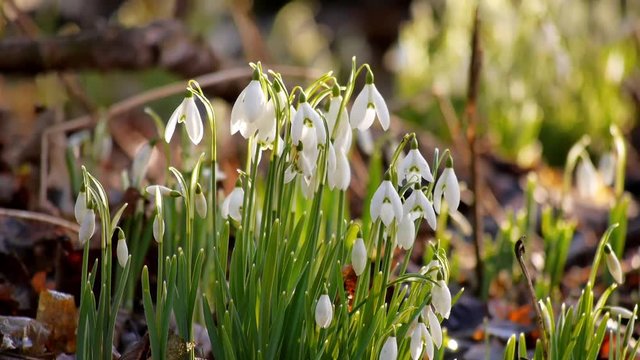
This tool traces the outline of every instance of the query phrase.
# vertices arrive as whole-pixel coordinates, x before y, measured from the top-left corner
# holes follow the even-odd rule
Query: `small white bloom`
[[[178,123],[184,123],[187,131],[188,136],[192,143],[195,145],[199,144],[202,139],[204,131],[202,120],[195,101],[193,94],[189,93],[187,95],[178,107],[173,112],[165,128],[165,141],[169,143],[174,133]]]
[[[330,189],[338,188],[340,190],[346,190],[349,186],[351,178],[351,173],[348,159],[346,154],[341,149],[334,147],[334,145],[330,143],[328,155],[328,161],[327,178]]]
[[[145,142],[139,149],[136,153],[132,163],[131,170],[131,182],[132,186],[137,187],[139,186],[143,178],[145,177],[151,155],[153,149],[149,143]]]
[[[300,183],[302,192],[305,199],[311,199],[316,191],[318,184],[318,177],[315,173],[310,176],[304,176],[300,178]]]
[[[420,321],[419,326],[420,330],[421,328],[423,338],[425,343],[427,357],[430,360],[434,359],[434,343],[432,337],[428,331],[426,325]]]
[[[447,166],[443,171],[436,184],[434,190],[434,200],[433,204],[436,212],[440,214],[441,203],[443,196],[449,207],[449,211],[457,211],[460,201],[460,191],[458,181],[456,175],[452,166]]]
[[[126,265],[128,260],[129,252],[128,254],[128,249],[125,238],[123,237],[118,240],[116,252],[119,265],[124,268]]]
[[[316,306],[315,313],[315,320],[317,325],[322,328],[328,328],[331,323],[333,315],[333,310],[330,298],[327,294],[323,294],[319,299]]]
[[[231,122],[230,130],[232,135],[239,131],[244,138],[248,138],[253,135],[256,129],[256,124],[263,115],[267,99],[263,91],[259,80],[256,78],[250,82],[248,86],[241,92],[232,109],[230,122]]]
[[[542,319],[544,324],[545,329],[543,329],[547,332],[553,331],[552,326],[551,319],[549,311],[545,304],[546,303],[542,300],[538,300],[538,303],[540,307],[542,315]]]
[[[242,209],[244,197],[244,190],[240,187],[236,187],[225,199],[221,207],[221,211],[222,217],[226,219],[230,217],[235,221],[240,222],[242,218]]]
[[[588,156],[582,155],[576,168],[576,185],[580,196],[587,198],[594,197],[602,186],[602,181],[599,174],[596,170],[595,167]]]
[[[351,255],[352,265],[356,276],[360,276],[364,271],[366,267],[368,260],[367,250],[362,238],[358,237],[355,242],[352,249]]]
[[[440,348],[442,344],[442,332],[441,327],[439,321],[437,317],[430,306],[426,306],[423,310],[423,318],[427,319],[429,326],[430,333],[432,337],[433,343],[437,348]]]
[[[411,149],[398,165],[398,173],[401,178],[409,182],[420,182],[421,177],[422,178],[429,182],[433,182],[433,176],[426,160],[421,154],[417,148],[415,149]]]
[[[154,218],[154,220],[152,226],[153,234],[154,238],[157,243],[162,243],[165,229],[165,224],[163,219],[157,214]]]
[[[413,220],[423,217],[432,229],[436,231],[437,223],[436,216],[432,204],[420,189],[414,189],[410,196],[404,201],[403,208],[404,216],[409,216]]]
[[[374,194],[371,201],[370,211],[372,220],[376,221],[380,217],[385,226],[389,226],[393,220],[400,221],[403,214],[402,204],[399,195],[390,180],[384,180]]]
[[[397,340],[395,336],[389,336],[386,340],[382,348],[380,353],[379,360],[397,360],[398,351]]]
[[[95,231],[95,215],[94,210],[90,209],[85,212],[81,224],[80,222],[79,237],[80,244],[84,245],[93,235]]]
[[[423,346],[423,339],[422,330],[417,326],[413,331],[411,336],[410,345],[410,352],[412,360],[418,360],[422,352]]]
[[[608,153],[603,154],[599,162],[598,167],[598,171],[600,174],[602,180],[605,184],[609,186],[613,185],[615,179],[616,165],[616,159],[615,154],[611,152],[606,152]]]
[[[436,285],[433,286],[432,291],[432,303],[436,311],[444,318],[449,318],[451,307],[451,300],[452,302],[450,291],[445,281],[443,280],[438,280]]]
[[[409,250],[413,246],[416,236],[415,225],[412,219],[408,215],[404,215],[398,226],[397,237],[397,241],[399,246],[405,250]]]
[[[329,109],[326,115],[327,125],[330,135],[335,133],[335,138],[334,143],[336,147],[342,149],[345,153],[350,148],[352,140],[352,130],[350,126],[349,119],[346,109],[340,110],[343,98],[340,96],[332,98],[329,105]],[[340,111],[340,120],[336,120]],[[334,129],[337,123],[337,129]]]
[[[165,186],[161,185],[150,185],[145,188],[145,190],[149,195],[153,195],[155,196],[156,191],[159,191],[162,196],[170,196],[173,190]]]
[[[206,218],[207,212],[207,203],[206,198],[204,194],[200,189],[200,191],[196,190],[195,201],[195,209],[198,215],[202,218]]]
[[[619,261],[616,255],[608,244],[605,247],[605,259],[607,267],[609,271],[616,283],[621,284],[624,282],[624,275]]]
[[[74,207],[74,212],[75,218],[77,223],[80,224],[85,214],[88,210],[86,201],[86,197],[87,195],[85,191],[80,191],[77,197]]]
[[[300,103],[300,104],[293,118],[291,128],[291,138],[294,145],[298,145],[302,140],[304,148],[308,145],[303,141],[309,138],[304,136],[305,129],[315,135],[315,145],[323,145],[326,141],[326,134],[323,120],[317,112],[308,102],[304,101]]]
[[[632,311],[620,306],[610,306],[609,309],[613,319],[617,319],[619,317],[623,319],[630,319],[634,317],[634,313]]]
[[[379,92],[374,84],[372,79],[368,79],[367,83],[363,88],[354,101],[351,111],[350,117],[351,121],[351,127],[363,131],[369,129],[373,123],[376,116],[376,114],[382,127],[385,131],[389,128],[390,122],[390,117],[388,108],[382,96]]]

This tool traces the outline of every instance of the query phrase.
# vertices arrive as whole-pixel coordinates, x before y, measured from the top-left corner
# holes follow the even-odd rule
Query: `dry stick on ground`
[[[477,130],[477,99],[482,61],[482,51],[480,43],[480,26],[479,11],[476,7],[473,30],[472,34],[471,47],[472,51],[469,72],[467,99],[465,110],[465,117],[467,120],[467,140],[471,157],[470,165],[471,165],[470,177],[471,187],[474,194],[473,207],[473,220],[475,253],[477,263],[476,270],[476,275],[480,284],[483,280],[482,257],[483,249],[482,238],[484,233],[482,219],[482,214],[480,201],[481,193],[481,181],[479,161],[478,135]],[[478,285],[478,290],[482,287]]]
[[[54,225],[62,227],[70,230],[76,233],[79,231],[80,226],[74,222],[68,221],[55,216],[53,216],[36,212],[21,210],[4,208],[0,208],[0,216],[4,216],[48,223]]]
[[[71,131],[86,127],[92,126],[95,122],[91,115],[85,115],[60,124],[55,125],[48,128],[43,132],[41,142],[41,155],[39,199],[39,205],[43,207],[47,205],[46,191],[47,183],[48,167],[47,160],[49,155],[48,144],[48,137],[52,134]],[[177,94],[185,91],[185,82],[181,81],[152,89],[128,98],[112,105],[105,112],[105,118],[108,120],[153,101]],[[250,77],[252,73],[252,69],[245,67],[222,70],[221,71],[194,78],[203,88],[238,79]],[[287,66],[271,66],[265,65],[265,68],[270,68],[284,76],[310,78],[319,76],[318,72],[306,68]]]
[[[515,255],[525,277],[530,298],[535,309],[537,317],[537,321],[539,329],[542,335],[541,338],[542,338],[544,357],[545,359],[547,356],[547,339],[546,335],[550,329],[545,329],[542,315],[542,311],[539,303],[538,303],[530,274],[524,260],[525,249],[523,240],[527,237],[523,236],[516,242],[514,249]]]

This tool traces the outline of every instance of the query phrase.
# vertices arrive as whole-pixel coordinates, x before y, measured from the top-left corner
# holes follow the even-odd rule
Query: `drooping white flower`
[[[588,156],[582,155],[576,168],[576,185],[580,196],[588,198],[594,197],[602,186],[602,184],[599,173],[596,171],[595,167]]]
[[[323,145],[326,141],[326,134],[323,120],[315,109],[307,102],[305,97],[302,94],[300,101],[301,101],[296,112],[292,119],[291,132],[291,138],[294,145],[298,145],[302,140],[304,148],[308,145],[304,141],[307,141],[314,136],[305,136],[305,131],[309,131],[309,135],[315,134],[315,143],[310,143],[313,145]]]
[[[196,188],[195,201],[195,209],[197,214],[202,218],[206,218],[207,212],[207,203],[206,198],[199,184]]]
[[[95,231],[95,214],[92,209],[88,209],[84,214],[82,220],[80,224],[79,234],[79,238],[80,244],[84,245],[93,235]]]
[[[317,303],[315,311],[315,320],[317,325],[322,328],[328,328],[331,323],[333,315],[333,310],[330,298],[327,294],[322,294]]]
[[[436,183],[434,190],[434,200],[433,204],[436,212],[440,214],[441,203],[443,196],[448,205],[449,211],[456,211],[460,202],[460,191],[458,182],[451,160],[449,159],[446,166]]]
[[[119,228],[119,233],[117,246],[116,251],[117,259],[119,264],[123,269],[126,265],[129,257],[128,249],[124,235],[123,231]]]
[[[438,280],[436,285],[433,286],[432,291],[432,303],[436,311],[444,318],[449,318],[450,313],[451,309],[451,294],[449,288],[444,280]]]
[[[232,135],[239,131],[244,138],[248,138],[253,135],[256,129],[256,124],[264,114],[267,98],[258,79],[259,74],[255,71],[253,80],[248,85],[240,94],[233,106],[231,113],[231,123],[230,130]]]
[[[240,187],[235,187],[233,191],[225,199],[221,207],[221,213],[222,217],[226,219],[230,217],[235,221],[240,222],[242,218],[242,210],[244,195],[244,190]]]
[[[145,188],[145,190],[149,195],[153,195],[155,196],[156,191],[159,191],[162,196],[169,196],[171,195],[173,190],[172,189],[162,185],[150,185]]]
[[[88,211],[86,199],[87,195],[83,188],[78,194],[74,207],[74,213],[76,221],[79,225],[81,223],[83,218],[84,218],[85,213]]]
[[[356,276],[360,276],[364,271],[366,267],[368,260],[367,250],[364,241],[361,237],[358,237],[355,242],[352,249],[351,255],[352,265]]]
[[[624,275],[619,261],[615,253],[612,249],[608,243],[604,248],[605,254],[605,261],[608,269],[613,278],[618,284],[622,284],[624,281]]]
[[[327,172],[327,178],[330,189],[338,188],[340,190],[347,190],[350,184],[351,176],[349,161],[346,154],[339,148],[334,147],[334,145],[330,143],[328,155]]]
[[[410,343],[410,352],[412,360],[419,360],[424,345],[423,340],[422,330],[417,326],[412,333]]]
[[[390,122],[390,115],[386,104],[382,96],[373,83],[373,75],[368,72],[366,83],[363,88],[354,101],[350,115],[351,123],[351,127],[363,131],[369,129],[377,116],[382,127],[385,131],[389,128]]]
[[[350,126],[349,119],[346,109],[342,108],[340,112],[343,98],[340,96],[335,96],[330,100],[329,109],[326,115],[327,124],[330,135],[335,135],[333,142],[335,147],[346,153],[351,146],[352,138],[352,130]],[[339,112],[340,114],[340,120],[337,119]]]
[[[150,143],[146,142],[139,148],[134,157],[131,168],[131,185],[135,187],[139,186],[143,178],[145,177],[151,155],[153,149]]]
[[[397,241],[399,246],[405,250],[409,250],[413,245],[415,240],[416,234],[414,221],[407,215],[405,214],[400,222],[398,226],[397,237]]]
[[[380,353],[379,360],[397,360],[398,351],[397,340],[395,336],[389,336],[386,340],[382,348]]]
[[[419,189],[414,189],[413,191],[405,201],[403,205],[403,211],[405,216],[409,216],[412,221],[422,217],[427,220],[428,225],[434,230],[436,230],[437,224],[437,220],[432,203],[428,200],[423,192]]]
[[[419,324],[419,328],[421,329],[426,349],[426,353],[429,360],[435,359],[434,358],[434,344],[433,339],[424,323],[420,322]]]
[[[199,144],[202,139],[204,131],[202,120],[192,93],[188,92],[186,96],[179,106],[173,112],[166,126],[164,137],[166,142],[169,143],[174,133],[178,123],[184,123],[187,131],[188,136],[192,143],[195,145]]]
[[[400,221],[403,213],[402,204],[399,195],[390,180],[384,180],[374,194],[371,201],[370,211],[372,220],[376,221],[379,217],[386,226],[389,226],[393,220]]]
[[[430,333],[434,344],[438,348],[440,348],[442,344],[442,332],[440,324],[437,317],[430,306],[426,306],[423,310],[423,317],[428,321]]]
[[[630,319],[634,317],[634,313],[630,310],[626,308],[618,306],[611,306],[608,308],[611,314],[613,319],[617,319],[619,317],[623,319]]]
[[[426,160],[421,154],[417,148],[410,150],[404,158],[398,163],[398,175],[403,179],[409,182],[420,182],[421,177],[422,178],[429,182],[433,182],[433,176]]]
[[[605,185],[609,186],[613,185],[615,179],[616,165],[616,157],[614,153],[610,152],[606,152],[606,153],[602,155],[598,164],[598,171],[600,174],[601,178]]]

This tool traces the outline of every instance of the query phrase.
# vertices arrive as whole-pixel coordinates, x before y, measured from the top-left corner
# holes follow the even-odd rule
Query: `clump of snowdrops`
[[[444,351],[441,321],[449,316],[453,299],[448,287],[449,267],[445,252],[436,241],[429,242],[425,266],[417,273],[406,272],[416,236],[423,219],[434,231],[440,218],[457,209],[461,198],[450,152],[436,152],[430,165],[420,152],[415,134],[406,134],[392,154],[388,169],[376,184],[370,184],[364,220],[350,219],[346,193],[352,179],[349,158],[353,139],[377,123],[386,131],[392,121],[384,99],[375,86],[373,73],[367,64],[357,67],[355,61],[345,85],[328,72],[306,87],[287,88],[280,74],[263,70],[260,64],[251,64],[254,76],[233,105],[230,130],[247,140],[246,167],[237,170],[236,186],[230,193],[218,195],[217,178],[216,120],[211,103],[194,80],[188,83],[186,96],[165,125],[159,121],[159,131],[167,143],[184,128],[191,151],[198,151],[208,126],[207,148],[189,169],[168,168],[174,180],[168,184],[138,184],[153,204],[151,232],[158,245],[157,289],[152,293],[147,266],[142,269],[142,295],[153,359],[166,358],[172,313],[178,335],[184,340],[191,359],[197,352],[193,328],[195,321],[205,324],[215,359],[379,358],[383,359],[436,357]],[[87,171],[79,198],[81,237],[85,244],[79,339],[79,358],[110,358],[113,322],[104,322],[118,310],[121,294],[119,287],[112,303],[109,276],[103,284],[97,309],[92,289],[97,267],[88,270],[88,240],[95,228],[94,211],[97,207],[103,229],[117,229],[119,215],[110,221],[105,191]],[[102,231],[102,274],[111,274],[111,232]],[[118,286],[126,282],[129,264],[125,236],[121,235],[117,248],[118,261],[124,267]],[[358,77],[366,80],[348,109]],[[103,326],[103,333],[89,337],[86,329]],[[343,274],[355,273],[355,286],[350,286]],[[398,247],[405,252],[403,257],[394,257]]]

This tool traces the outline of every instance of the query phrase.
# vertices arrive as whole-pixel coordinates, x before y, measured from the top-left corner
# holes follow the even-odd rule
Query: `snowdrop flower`
[[[129,256],[128,250],[124,233],[122,229],[118,228],[119,231],[117,247],[116,250],[117,258],[119,265],[123,268],[126,266]]]
[[[380,353],[379,360],[397,360],[398,351],[397,340],[395,336],[389,336],[386,340],[382,348]]]
[[[436,216],[432,204],[420,189],[414,189],[409,197],[404,201],[403,208],[404,216],[408,216],[412,221],[422,217],[427,220],[427,222],[432,229],[436,231],[437,223]]]
[[[223,218],[228,219],[230,216],[234,221],[240,222],[242,218],[242,210],[244,195],[244,191],[241,186],[236,186],[232,192],[225,199],[221,207],[221,213]]]
[[[438,280],[436,285],[433,286],[432,291],[432,303],[436,311],[444,318],[449,318],[451,307],[451,296],[449,288],[444,280]]]
[[[318,182],[318,177],[315,173],[310,176],[303,176],[300,181],[301,187],[302,192],[305,199],[311,199],[316,191],[317,190]]]
[[[401,220],[403,213],[402,204],[399,195],[390,180],[384,180],[374,194],[371,201],[370,211],[373,222],[379,218],[380,218],[387,228],[395,218],[396,222]]]
[[[145,188],[145,191],[150,195],[154,195],[155,197],[156,191],[159,191],[162,196],[168,196],[172,195],[173,190],[172,189],[162,185],[150,185]]]
[[[540,306],[543,321],[545,329],[543,329],[547,332],[549,332],[552,330],[552,326],[550,314],[548,309],[545,304],[546,303],[542,300],[538,300],[539,308]]]
[[[330,142],[328,156],[328,161],[327,178],[330,189],[338,188],[340,190],[347,190],[350,183],[351,177],[349,161],[345,152],[339,148],[334,147]]]
[[[634,313],[632,311],[620,306],[611,306],[608,308],[611,314],[613,319],[617,319],[619,317],[623,319],[626,319],[637,318],[637,316],[634,317]]]
[[[139,149],[136,153],[132,163],[131,170],[131,184],[136,187],[139,186],[146,173],[153,148],[149,142],[145,142]]]
[[[164,137],[166,142],[169,143],[174,133],[178,123],[184,123],[187,131],[188,136],[192,143],[195,145],[199,144],[202,139],[204,130],[202,120],[193,95],[191,92],[187,92],[186,96],[179,106],[173,112],[166,126]]]
[[[609,271],[616,283],[621,284],[624,282],[624,277],[619,260],[609,244],[606,244],[604,249],[605,255],[605,259],[607,267]]]
[[[79,234],[79,238],[80,244],[84,245],[93,235],[95,231],[95,214],[92,209],[88,209],[84,214],[82,220],[80,224]]]
[[[333,311],[331,302],[329,297],[327,294],[323,294],[319,299],[316,306],[315,313],[315,318],[316,324],[320,327],[325,329],[329,327],[331,323],[333,315]]]
[[[421,178],[429,182],[433,182],[433,176],[431,173],[430,167],[425,159],[418,150],[416,142],[414,149],[412,143],[412,148],[403,159],[399,163],[397,167],[398,174],[400,177],[408,182],[420,182]]]
[[[609,186],[613,185],[615,179],[616,165],[616,161],[615,154],[611,152],[607,152],[601,156],[598,166],[598,171],[600,174],[602,180],[605,184]]]
[[[404,215],[398,226],[397,237],[397,241],[399,246],[405,250],[409,250],[413,245],[415,240],[416,234],[414,221],[407,215]]]
[[[376,115],[384,131],[386,131],[389,127],[390,123],[390,115],[386,104],[383,98],[377,89],[373,82],[373,74],[369,71],[366,78],[366,83],[362,90],[355,99],[352,107],[350,116],[352,128],[362,131],[369,129],[373,123]]]
[[[267,101],[267,97],[264,92],[260,83],[258,70],[254,70],[253,78],[248,85],[240,94],[233,106],[231,113],[231,124],[230,129],[232,135],[239,131],[244,138],[249,138],[255,131],[256,127],[255,123],[259,121],[263,115]]]
[[[345,152],[348,151],[351,146],[352,138],[352,131],[349,122],[349,118],[345,108],[341,107],[343,99],[339,94],[339,87],[334,86],[333,92],[333,97],[331,98],[328,111],[325,117],[327,121],[327,125],[330,135],[336,134],[333,141],[335,146]],[[340,113],[340,118],[338,121],[338,113]]]
[[[412,333],[410,344],[410,351],[412,359],[415,360],[419,359],[422,352],[423,346],[426,346],[426,353],[429,359],[433,359],[434,349],[431,337],[424,323],[420,321],[415,328]]]
[[[430,306],[426,306],[423,310],[423,318],[427,319],[429,326],[429,328],[433,343],[437,348],[440,348],[442,344],[442,332],[440,324],[437,317]]]
[[[326,134],[323,120],[318,113],[306,100],[306,96],[302,93],[300,96],[300,103],[296,112],[292,119],[291,132],[291,137],[294,145],[298,145],[301,141],[304,147],[311,145],[323,145],[326,141]],[[309,140],[314,138],[314,142]]]
[[[160,187],[157,187],[155,191],[156,212],[152,226],[153,237],[158,244],[161,244],[163,240],[165,229],[165,225],[163,217],[162,198],[162,191]]]
[[[81,223],[83,218],[84,218],[85,213],[88,211],[86,199],[87,195],[83,184],[83,186],[79,193],[78,194],[74,207],[74,213],[76,221],[79,225]]]
[[[458,181],[454,171],[451,157],[449,157],[447,161],[446,166],[435,185],[434,192],[434,208],[437,213],[440,213],[441,203],[443,196],[449,207],[449,211],[457,211],[460,201],[460,191]]]
[[[199,184],[198,183],[196,187],[195,202],[195,209],[197,214],[202,218],[206,218],[207,212],[207,203],[206,198]]]
[[[579,162],[576,168],[576,185],[580,196],[588,198],[595,196],[602,185],[600,177],[589,157],[583,153]]]
[[[363,239],[359,236],[356,240],[354,244],[352,249],[351,256],[352,266],[356,275],[356,276],[360,276],[364,271],[366,267],[368,260],[367,250]]]

